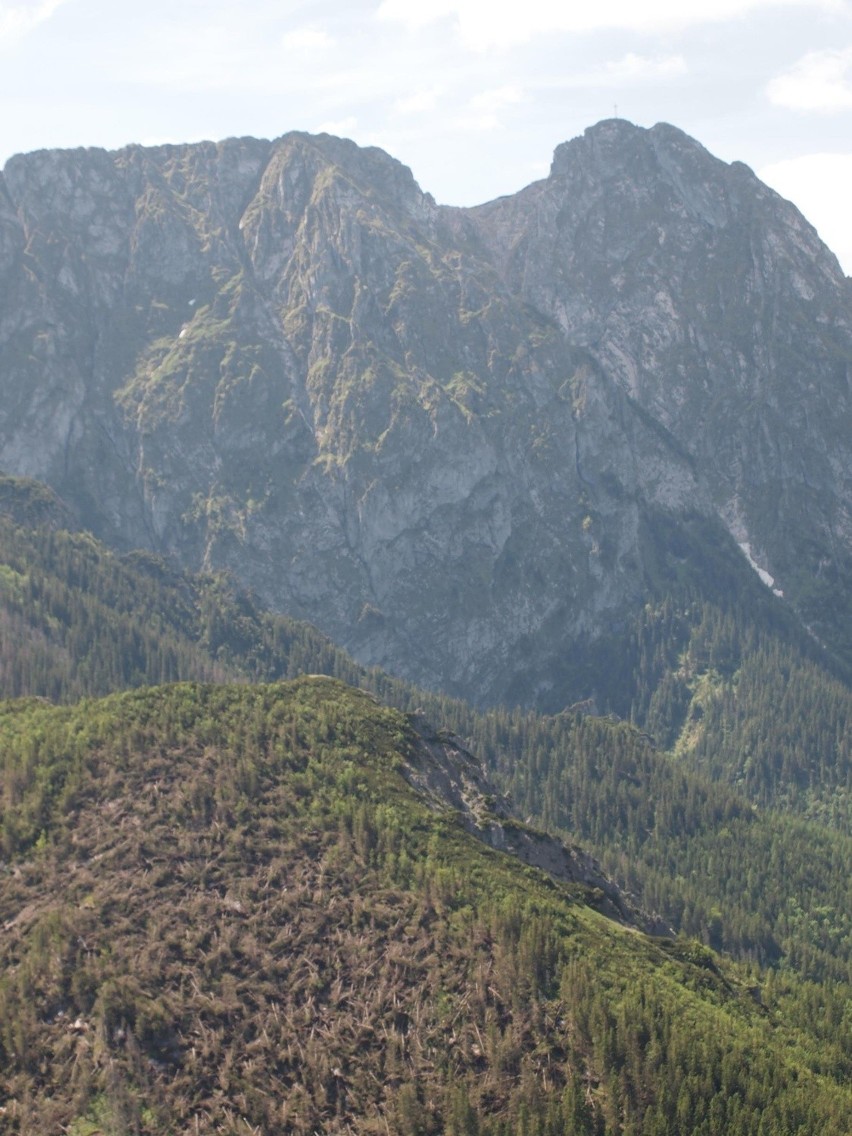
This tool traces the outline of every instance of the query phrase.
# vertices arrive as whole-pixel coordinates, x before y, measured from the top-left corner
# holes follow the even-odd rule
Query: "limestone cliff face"
[[[479,700],[559,701],[552,679],[573,642],[614,632],[645,595],[654,549],[654,516],[721,518],[753,557],[814,620],[805,548],[827,582],[847,571],[850,540],[850,296],[835,261],[800,216],[743,168],[722,165],[672,127],[645,131],[614,121],[557,150],[551,177],[514,196],[471,211],[437,207],[393,158],[339,139],[293,134],[271,143],[245,139],[183,147],[36,153],[9,161],[0,188],[0,469],[45,479],[71,501],[96,533],[118,544],[169,550],[190,566],[227,567],[278,609],[310,619],[367,662]]]
[[[723,164],[678,130],[663,123],[648,131],[613,119],[556,149],[550,177],[514,196],[473,211],[478,227],[510,289],[559,323],[570,342],[582,344],[631,397],[674,435],[696,462],[715,505],[733,535],[791,599],[852,585],[852,449],[852,284],[797,209],[762,184],[744,164]]]

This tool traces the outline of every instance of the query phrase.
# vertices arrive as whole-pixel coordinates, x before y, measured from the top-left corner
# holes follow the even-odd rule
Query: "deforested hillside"
[[[8,520],[0,523],[0,691],[6,698],[25,695],[64,701],[177,679],[267,681],[320,672],[372,690],[387,704],[422,713],[438,728],[451,728],[487,767],[516,814],[589,847],[640,905],[676,929],[759,966],[790,968],[811,980],[848,982],[852,950],[848,770],[849,692],[841,680],[817,664],[808,641],[789,636],[785,622],[758,621],[759,608],[713,608],[691,599],[649,608],[625,637],[620,655],[604,655],[597,664],[613,690],[634,690],[634,704],[618,707],[654,732],[596,716],[589,704],[552,716],[500,709],[482,712],[359,666],[308,625],[270,614],[225,578],[191,576],[149,554],[116,555],[89,536],[56,527],[68,513],[33,482],[0,481]],[[751,737],[759,739],[753,755],[746,746]]]
[[[556,879],[492,847],[513,834],[484,797],[461,813],[416,785],[441,745],[444,770],[466,760],[456,747],[370,697],[326,678],[263,687],[179,685],[130,693],[63,709],[32,701],[14,704],[3,716],[5,866],[0,879],[0,1053],[0,1105],[8,1132],[128,1133],[290,1131],[513,1134],[821,1133],[847,1130],[852,1113],[843,1048],[779,1013],[777,996],[693,941],[656,939],[594,910],[603,896],[583,882]]]

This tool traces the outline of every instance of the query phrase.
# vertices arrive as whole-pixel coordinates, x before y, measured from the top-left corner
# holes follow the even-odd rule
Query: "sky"
[[[246,135],[273,138],[295,129],[344,135],[363,145],[379,145],[411,168],[421,187],[446,204],[471,205],[512,192],[547,174],[555,146],[614,114],[646,127],[663,120],[681,128],[725,161],[743,160],[766,182],[796,203],[852,275],[852,0],[316,0],[0,0],[0,164],[14,153],[44,148],[194,141]]]

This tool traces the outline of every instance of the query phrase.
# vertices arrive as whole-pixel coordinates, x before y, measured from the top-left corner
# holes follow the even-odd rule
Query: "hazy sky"
[[[801,208],[852,275],[852,0],[405,0],[30,0],[0,0],[0,163],[16,152],[46,147],[184,141],[240,135],[274,137],[293,129],[333,132],[382,147],[411,167],[420,185],[444,203],[473,204],[510,192],[547,173],[554,146],[613,113],[645,126],[664,120],[682,128],[724,160],[740,159]]]

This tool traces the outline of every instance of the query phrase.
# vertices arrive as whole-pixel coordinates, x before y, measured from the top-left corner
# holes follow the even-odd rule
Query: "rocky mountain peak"
[[[577,165],[595,164],[600,172],[622,170],[632,162],[641,148],[648,149],[647,137],[650,132],[622,118],[609,118],[586,129],[583,134],[558,145],[554,152],[550,173],[551,177],[571,176]]]
[[[306,150],[311,149],[321,155],[323,161],[338,168],[357,185],[361,191],[367,195],[381,198],[403,210],[415,207],[421,203],[425,196],[414,178],[410,168],[377,147],[362,147],[350,140],[326,134],[315,136],[304,134],[291,134],[284,137],[280,144],[285,146],[299,144]]]
[[[190,567],[228,567],[275,608],[312,620],[365,661],[478,700],[569,702],[595,692],[580,685],[563,691],[553,669],[577,640],[616,634],[659,572],[655,516],[703,518],[720,540],[749,547],[745,577],[757,566],[821,634],[837,622],[819,615],[852,568],[851,295],[836,262],[801,216],[740,165],[727,166],[672,126],[643,129],[616,118],[557,148],[550,178],[477,209],[438,208],[405,167],[381,151],[325,135],[103,151],[42,152],[9,161],[0,202],[0,468],[45,479],[107,540],[172,553]]]

